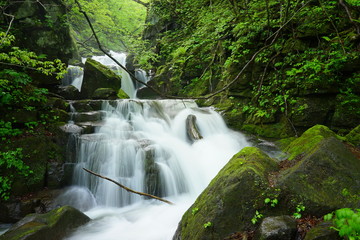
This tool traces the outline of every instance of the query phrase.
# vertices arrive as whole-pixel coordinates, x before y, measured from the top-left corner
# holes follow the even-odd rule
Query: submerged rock
[[[191,114],[187,117],[186,121],[186,125],[187,135],[190,140],[193,141],[199,140],[203,138],[199,130],[198,129],[196,122],[196,116]]]
[[[90,221],[90,218],[85,215],[78,210],[69,206],[66,206],[53,210],[45,214],[32,214],[28,215],[10,228],[7,232],[0,236],[0,240],[49,240],[47,239],[56,240],[60,240],[64,238],[68,234],[70,230],[74,229]]]

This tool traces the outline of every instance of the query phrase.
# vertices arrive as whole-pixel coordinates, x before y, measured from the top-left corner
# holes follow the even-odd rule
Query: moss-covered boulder
[[[286,138],[294,136],[294,132],[289,125],[283,122],[277,122],[279,123],[267,124],[258,124],[260,125],[252,124],[244,124],[241,128],[241,130],[262,137],[279,139],[280,138]]]
[[[359,125],[352,130],[345,136],[346,140],[347,141],[354,145],[358,147],[360,147],[360,125]]]
[[[29,0],[25,0],[23,1],[14,1],[7,8],[7,13],[14,15],[14,20],[12,25],[12,29],[17,29],[11,33],[16,35],[17,46],[27,49],[30,49],[38,54],[46,54],[49,59],[59,58],[66,63],[71,59],[80,57],[78,55],[76,44],[70,33],[70,28],[67,22],[66,11],[66,7],[63,1],[59,0],[49,0],[36,2]],[[7,27],[8,23],[4,19],[3,25]]]
[[[117,94],[117,98],[122,99],[129,99],[130,98],[126,92],[124,90],[120,89],[119,90]]]
[[[60,240],[64,238],[70,231],[90,221],[89,217],[82,213],[78,210],[69,206],[65,206],[60,208],[56,209],[45,214],[32,214],[28,215],[17,223],[9,230],[7,232],[0,236],[0,240],[46,240],[50,239],[55,240]]]
[[[80,94],[81,98],[86,99],[90,99],[93,95],[96,89],[103,88],[112,88],[116,93],[121,87],[121,77],[114,72],[109,68],[93,59],[88,58],[85,64],[84,71],[84,75],[82,87]]]
[[[276,163],[265,154],[258,149],[253,147],[247,147],[235,155],[223,169],[218,174],[201,194],[193,205],[184,214],[173,239],[223,239],[232,233],[256,228],[251,222],[251,219],[255,213],[254,205],[257,198],[261,198],[262,191],[268,187],[267,174],[276,169]]]
[[[290,143],[284,150],[285,152],[289,154],[289,160],[292,160],[296,157],[303,156],[308,153],[318,144],[323,140],[330,137],[334,137],[337,135],[327,127],[322,125],[315,125],[315,126],[311,128],[304,132],[301,136]]]
[[[336,138],[334,133],[324,126],[318,125],[307,131],[287,147],[293,166],[280,172],[277,179],[275,186],[281,189],[287,202],[302,203],[306,208],[306,213],[316,216],[321,216],[336,209],[346,207],[351,207],[356,208],[360,207],[360,187],[359,183],[360,175],[360,161],[341,141]]]
[[[100,99],[113,100],[117,99],[117,93],[114,89],[110,88],[99,88],[95,90],[92,96],[92,99]]]
[[[330,222],[322,222],[308,231],[304,239],[305,240],[338,240],[343,239],[339,236],[338,232],[333,229],[332,230],[333,224]]]

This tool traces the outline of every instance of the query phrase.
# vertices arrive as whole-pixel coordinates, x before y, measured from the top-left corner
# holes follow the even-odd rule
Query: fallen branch
[[[109,181],[112,182],[125,190],[129,192],[143,196],[149,197],[155,199],[172,205],[173,203],[169,201],[153,195],[141,192],[138,192],[127,187],[112,179],[105,177],[94,172],[85,168],[82,169],[89,173],[98,177]]]

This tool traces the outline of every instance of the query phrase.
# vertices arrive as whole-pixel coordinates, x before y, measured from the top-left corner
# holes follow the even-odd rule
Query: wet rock
[[[113,100],[117,99],[117,94],[115,90],[111,88],[99,88],[95,90],[92,96],[92,99],[100,99]]]
[[[121,89],[120,89],[117,94],[117,98],[122,99],[129,99],[130,98],[128,94],[124,91]]]
[[[186,129],[188,138],[193,142],[199,140],[203,138],[199,130],[198,129],[196,122],[196,116],[191,114],[191,115],[188,116],[186,120]]]
[[[240,232],[248,230],[254,230],[256,226],[251,223],[251,219],[255,213],[254,205],[257,198],[261,198],[262,194],[268,183],[267,176],[269,171],[273,171],[277,168],[276,163],[259,149],[252,147],[246,147],[234,156],[211,182],[209,186],[205,189],[190,208],[184,214],[173,239],[222,239],[235,232]],[[211,227],[204,228],[204,224],[211,222]]]
[[[154,158],[155,150],[152,146],[148,146],[144,148],[145,158],[144,168],[145,170],[145,177],[144,181],[145,185],[145,192],[156,196],[163,196],[162,190],[161,187],[162,185],[160,175],[160,171],[159,166],[155,163]]]
[[[69,86],[62,86],[57,89],[57,94],[58,94],[66,99],[71,100],[77,100],[81,98],[80,93],[78,89],[72,85],[67,85]]]
[[[121,87],[121,77],[113,72],[111,69],[100,63],[95,60],[88,58],[85,64],[83,81],[82,88],[80,94],[83,99],[90,99],[93,95],[96,89],[101,88],[112,88],[116,93]]]
[[[274,217],[268,217],[263,220],[258,231],[258,234],[255,239],[258,240],[284,240],[295,239],[295,237],[297,230],[297,225],[295,219],[290,216],[278,216]]]
[[[87,122],[100,121],[102,117],[102,112],[98,111],[93,111],[91,112],[83,112],[75,113],[73,114],[73,118],[74,122]]]
[[[82,213],[78,210],[69,206],[65,206],[51,211],[45,214],[32,214],[28,215],[24,218],[12,226],[7,232],[0,236],[0,240],[47,240],[50,238],[53,240],[60,240],[64,238],[70,231],[90,221],[89,217]]]

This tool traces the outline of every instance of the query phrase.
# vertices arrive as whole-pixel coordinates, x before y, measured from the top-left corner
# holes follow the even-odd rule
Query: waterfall
[[[84,73],[83,68],[77,66],[69,65],[67,69],[67,71],[62,80],[62,86],[65,86],[72,85],[78,89],[80,92],[81,90],[81,89],[83,78]]]
[[[114,72],[122,77],[121,83],[121,87],[128,95],[132,99],[136,97],[136,90],[144,85],[137,83],[135,85],[129,74],[118,65],[112,59],[105,55],[101,56],[94,56],[91,58],[99,62],[113,70]],[[77,66],[69,65],[67,69],[67,73],[64,76],[62,80],[62,86],[74,85],[80,92],[82,84],[84,72],[83,68]],[[108,53],[117,60],[121,65],[126,66],[126,53],[119,53],[112,51]],[[148,77],[145,71],[141,69],[137,69],[135,72],[135,77],[140,80],[146,83],[148,81]],[[85,64],[86,58],[82,58],[83,65]]]
[[[233,155],[248,144],[243,135],[228,129],[221,116],[210,108],[198,108],[194,101],[168,100],[118,100],[116,101],[103,101],[102,106],[103,118],[101,124],[97,124],[94,133],[79,135],[78,140],[77,160],[74,172],[74,187],[69,190],[74,192],[66,197],[61,198],[63,204],[69,199],[69,204],[77,202],[76,207],[83,209],[94,220],[71,235],[69,240],[127,239],[166,240],[171,239],[180,220],[182,215],[211,180]],[[112,183],[89,174],[82,169],[84,167],[110,178],[134,190],[149,193],[172,201],[176,205],[170,205],[127,192]],[[190,115],[196,115],[196,124],[203,138],[194,142],[187,137],[186,130],[186,118]]]
[[[117,73],[119,76],[120,74],[122,78],[121,83],[121,89],[125,92],[127,93],[130,98],[135,98],[135,92],[136,92],[134,84],[129,74],[118,65],[110,58],[108,56],[104,55],[105,56],[93,56],[92,58],[97,61],[107,66]],[[126,66],[126,54],[124,53],[118,53],[110,50],[109,54],[119,62],[122,66]]]
[[[141,69],[136,69],[135,74],[136,79],[137,79],[145,83],[147,83],[149,81],[149,77],[145,71]],[[136,82],[136,89],[139,89],[145,86],[145,85],[142,84],[138,82]]]

